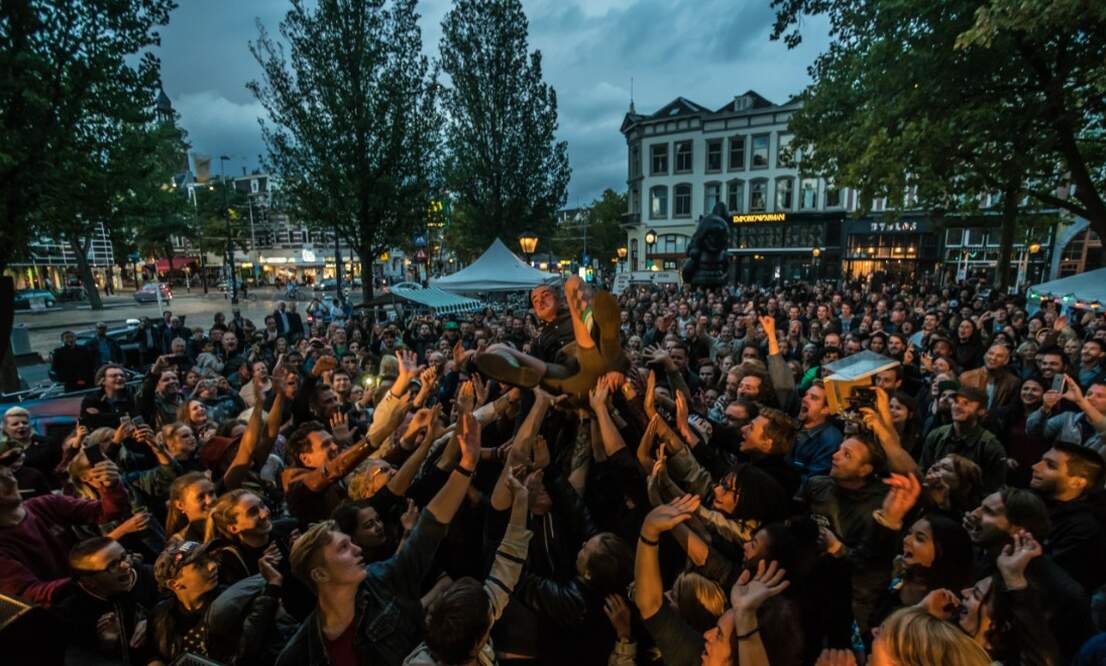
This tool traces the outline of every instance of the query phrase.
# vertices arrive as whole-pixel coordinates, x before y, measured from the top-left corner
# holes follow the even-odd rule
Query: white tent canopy
[[[1028,301],[1030,306],[1038,305],[1040,301],[1060,301],[1062,306],[1096,310],[1106,307],[1106,267],[1031,286],[1028,290]]]
[[[559,276],[537,270],[528,265],[511,252],[501,240],[497,239],[476,261],[467,267],[457,272],[430,282],[430,286],[452,292],[496,292],[529,290],[537,285],[557,281]]]

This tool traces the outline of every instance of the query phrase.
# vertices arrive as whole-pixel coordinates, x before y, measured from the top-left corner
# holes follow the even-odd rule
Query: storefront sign
[[[782,222],[786,221],[787,217],[785,213],[754,213],[750,214],[741,214],[732,216],[732,224],[744,224],[766,222]]]
[[[847,222],[847,230],[849,234],[895,234],[928,233],[932,232],[932,225],[930,221],[925,219],[878,220],[864,219]]]

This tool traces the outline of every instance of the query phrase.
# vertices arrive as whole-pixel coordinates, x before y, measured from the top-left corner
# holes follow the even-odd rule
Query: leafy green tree
[[[308,224],[318,229],[334,230],[357,251],[366,267],[386,248],[426,229],[426,216],[439,167],[441,121],[436,74],[421,51],[422,43],[415,0],[320,0],[312,10],[301,0],[295,0],[280,27],[281,44],[273,40],[262,26],[251,50],[263,69],[262,80],[248,84],[269,115],[261,126],[272,171],[280,176],[288,208]],[[364,299],[372,298],[373,280],[362,280]]]
[[[445,94],[448,121],[447,136],[446,181],[456,198],[453,214],[457,237],[470,253],[482,252],[497,236],[510,244],[524,230],[548,237],[553,228],[556,211],[564,205],[570,174],[566,142],[557,140],[557,103],[555,90],[543,81],[540,51],[527,52],[528,23],[519,0],[457,0],[443,21],[440,54],[443,71],[450,76],[451,86]]]
[[[58,195],[72,186],[64,174],[74,170],[58,167],[80,153],[81,128],[90,126],[90,118],[121,119],[153,89],[158,77],[158,62],[147,50],[160,42],[155,27],[166,24],[175,4],[170,0],[114,0],[110,2],[75,2],[71,0],[11,0],[0,3],[0,272],[4,271],[35,234],[58,235],[47,221]],[[6,276],[0,279],[0,331],[9,331],[13,320],[14,281]],[[0,382],[5,390],[16,390],[20,383],[7,345],[0,347]]]
[[[599,260],[601,266],[606,270],[611,259],[617,257],[617,249],[625,244],[625,233],[621,225],[622,216],[627,209],[627,196],[626,192],[618,193],[608,188],[587,207],[582,223],[568,222],[560,224],[553,239],[554,250],[562,257],[574,257],[582,260],[586,250],[587,257]]]
[[[1027,41],[1027,35],[980,30],[986,3],[979,0],[953,0],[936,4],[917,1],[773,0],[778,13],[774,34],[794,47],[801,39],[798,27],[804,14],[826,14],[830,17],[833,42],[810,68],[813,82],[802,94],[803,107],[791,120],[804,171],[822,174],[858,191],[864,208],[875,198],[886,198],[892,207],[923,206],[963,215],[978,214],[981,194],[1001,193],[1001,204],[993,212],[1002,216],[1002,267],[1009,266],[1014,236],[1034,209],[1053,206],[1088,218],[1099,233],[1106,231],[1106,216],[1098,216],[1103,162],[1093,137],[1101,135],[1101,96],[1092,103],[1084,99],[1092,78],[1089,67],[1071,65],[1084,59],[1044,39]],[[1095,41],[1068,26],[1060,30],[1060,40]],[[1047,86],[1032,61],[1054,71],[1059,78]],[[1050,105],[1069,123],[1063,132],[1047,116]],[[1097,163],[1098,179],[1077,177],[1088,161]],[[1058,195],[1080,182],[1075,198]],[[998,270],[999,285],[1004,287],[1009,272]],[[1019,204],[1028,195],[1029,205]]]

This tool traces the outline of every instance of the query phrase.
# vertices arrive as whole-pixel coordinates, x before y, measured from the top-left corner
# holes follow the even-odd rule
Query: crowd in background
[[[371,310],[319,309],[308,320],[283,303],[260,323],[218,312],[210,328],[191,328],[171,313],[140,325],[138,361],[129,360],[103,327],[88,344],[67,332],[52,358],[54,373],[72,390],[86,389],[77,426],[62,442],[45,439],[23,407],[6,411],[0,443],[0,591],[45,608],[60,629],[44,652],[67,649],[71,663],[169,664],[187,652],[227,664],[531,664],[882,665],[1106,663],[1106,501],[1102,492],[1106,429],[1106,320],[1100,312],[1061,312],[1053,302],[1030,314],[1024,299],[966,285],[892,284],[878,281],[725,288],[630,287],[618,296],[622,354],[584,396],[506,384],[476,371],[479,357],[505,345],[548,362],[568,363],[582,341],[559,287],[536,287],[527,311],[501,307],[454,318],[406,314],[378,321]],[[831,408],[831,364],[867,350],[890,359],[872,387]]]

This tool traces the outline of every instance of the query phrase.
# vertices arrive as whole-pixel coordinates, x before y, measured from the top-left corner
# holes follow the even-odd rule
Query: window
[[[728,210],[731,214],[744,212],[744,198],[745,200],[744,183],[742,180],[732,180],[727,183],[727,206]]]
[[[814,178],[805,178],[801,180],[800,193],[800,208],[805,210],[817,208],[817,193],[818,181]]]
[[[653,219],[661,219],[667,217],[667,207],[668,191],[666,186],[656,186],[650,189],[650,217]]]
[[[640,215],[641,210],[640,193],[640,186],[636,182],[630,189],[630,213],[634,215]]]
[[[721,183],[717,182],[709,182],[704,185],[704,203],[703,214],[710,214],[713,210],[716,204],[721,201]]]
[[[776,201],[775,210],[792,210],[794,201],[794,178],[781,178],[776,180]]]
[[[798,156],[791,154],[791,150],[790,145],[794,136],[790,134],[780,134],[778,138],[777,151],[777,166],[781,168],[795,168]]]
[[[641,174],[640,151],[640,144],[635,144],[630,148],[629,155],[629,178],[632,179],[639,177]]]
[[[637,271],[639,266],[638,255],[639,252],[638,247],[638,239],[634,238],[630,240],[630,253],[631,271]]]
[[[662,143],[660,144],[654,144],[650,146],[651,162],[651,175],[668,174],[668,144]]]
[[[687,244],[690,237],[680,234],[666,234],[658,237],[656,253],[669,254],[685,253],[687,249]]]
[[[756,169],[765,169],[769,167],[769,155],[770,135],[760,135],[752,137],[752,149],[751,168]]]
[[[766,211],[767,205],[767,180],[763,179],[759,179],[752,182],[750,186],[750,197],[749,208],[750,212],[762,212]]]
[[[720,172],[722,169],[722,163],[723,141],[722,139],[707,140],[707,155],[706,172]]]
[[[946,246],[960,246],[963,241],[964,230],[961,228],[949,228],[946,233]]]
[[[734,136],[729,138],[729,161],[728,170],[744,170],[745,166],[745,136]]]
[[[691,185],[686,183],[679,184],[674,187],[673,197],[674,201],[673,208],[673,217],[691,217]]]
[[[968,229],[967,238],[965,245],[972,246],[980,246],[984,244],[986,235],[986,230],[976,228],[974,229]]]
[[[826,182],[825,191],[825,208],[836,208],[841,206],[841,191],[831,183]]]
[[[684,141],[675,143],[675,164],[674,173],[684,173],[691,172],[693,167],[693,153],[691,141]]]

